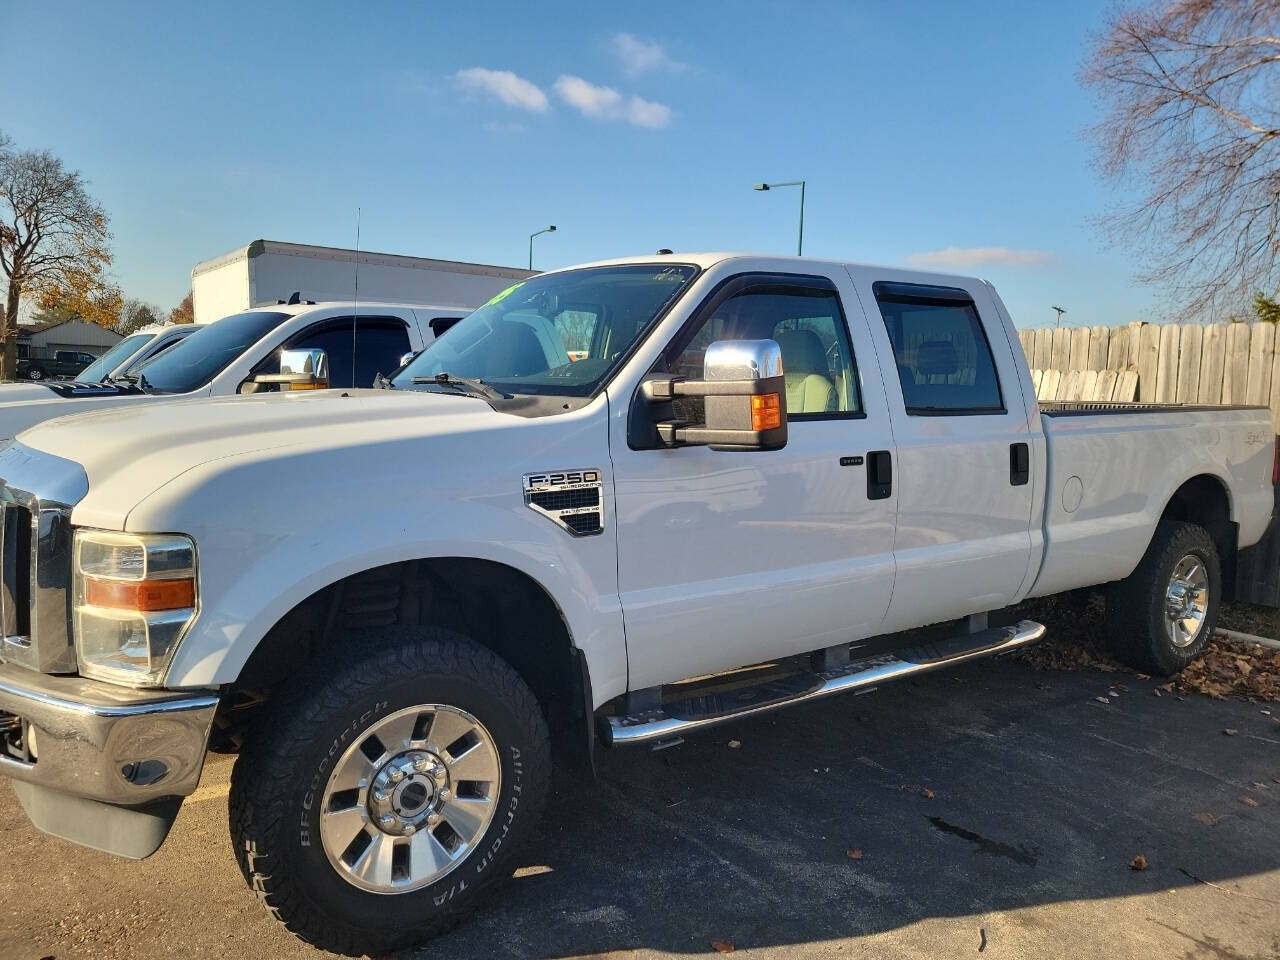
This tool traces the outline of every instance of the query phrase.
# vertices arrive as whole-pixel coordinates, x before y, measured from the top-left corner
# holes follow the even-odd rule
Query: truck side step
[[[1037,642],[1046,633],[1044,625],[1025,619],[1011,626],[991,628],[945,640],[898,650],[892,654],[854,661],[835,669],[816,673],[806,671],[773,677],[761,683],[727,692],[713,692],[670,702],[640,714],[608,716],[600,729],[606,746],[646,744],[670,740],[718,723],[762,713],[787,705],[801,703],[848,691],[868,692],[881,684],[975,659],[997,655]]]

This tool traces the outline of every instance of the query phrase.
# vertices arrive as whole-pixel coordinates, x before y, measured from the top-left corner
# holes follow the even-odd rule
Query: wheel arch
[[[1238,528],[1233,519],[1233,507],[1229,485],[1218,475],[1203,473],[1189,478],[1176,488],[1168,498],[1160,517],[1160,522],[1172,520],[1194,523],[1205,528],[1217,547],[1223,580],[1222,593],[1224,599],[1233,597],[1235,587]]]
[[[496,560],[459,555],[402,560],[350,573],[317,588],[278,617],[253,648],[232,680],[224,686],[223,705],[215,722],[215,747],[237,749],[259,705],[270,699],[276,689],[294,675],[301,664],[313,661],[344,642],[377,644],[380,629],[431,624],[461,633],[497,653],[521,675],[543,707],[557,758],[575,767],[591,768],[594,743],[591,679],[586,654],[577,646],[567,617],[549,589],[529,572]]]

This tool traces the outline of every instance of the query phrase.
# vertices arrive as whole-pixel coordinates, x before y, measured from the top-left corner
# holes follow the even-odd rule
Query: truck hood
[[[47,383],[14,383],[0,384],[0,442],[7,442],[26,429],[53,418],[121,403],[134,402],[147,399],[137,388],[104,384],[80,384],[64,381],[54,381]]]
[[[76,521],[111,527],[121,512],[183,473],[199,465],[252,452],[301,447],[310,451],[346,447],[357,457],[359,446],[417,440],[437,435],[479,431],[518,421],[515,417],[495,412],[485,401],[463,395],[447,395],[430,392],[378,390],[332,390],[143,404],[128,404],[47,422],[20,434],[21,443],[83,465],[92,490],[84,505],[91,515]]]

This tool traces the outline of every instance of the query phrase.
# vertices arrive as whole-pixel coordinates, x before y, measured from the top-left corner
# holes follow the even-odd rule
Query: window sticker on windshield
[[[485,304],[486,307],[497,304],[518,289],[524,285],[524,281],[520,281],[502,291]]]

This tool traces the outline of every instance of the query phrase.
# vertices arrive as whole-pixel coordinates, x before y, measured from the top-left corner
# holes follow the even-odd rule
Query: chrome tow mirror
[[[280,372],[276,374],[262,374],[255,377],[254,382],[258,384],[279,384],[282,390],[294,391],[327,389],[329,385],[329,365],[326,351],[316,348],[309,349],[285,349],[280,352]]]
[[[774,339],[718,341],[708,346],[704,358],[703,380],[689,380],[677,377],[654,378],[643,382],[641,390],[658,446],[708,445],[713,450],[761,451],[781,449],[787,442],[786,392],[781,350]],[[675,417],[675,401],[684,398],[704,398],[704,423],[691,423]]]

